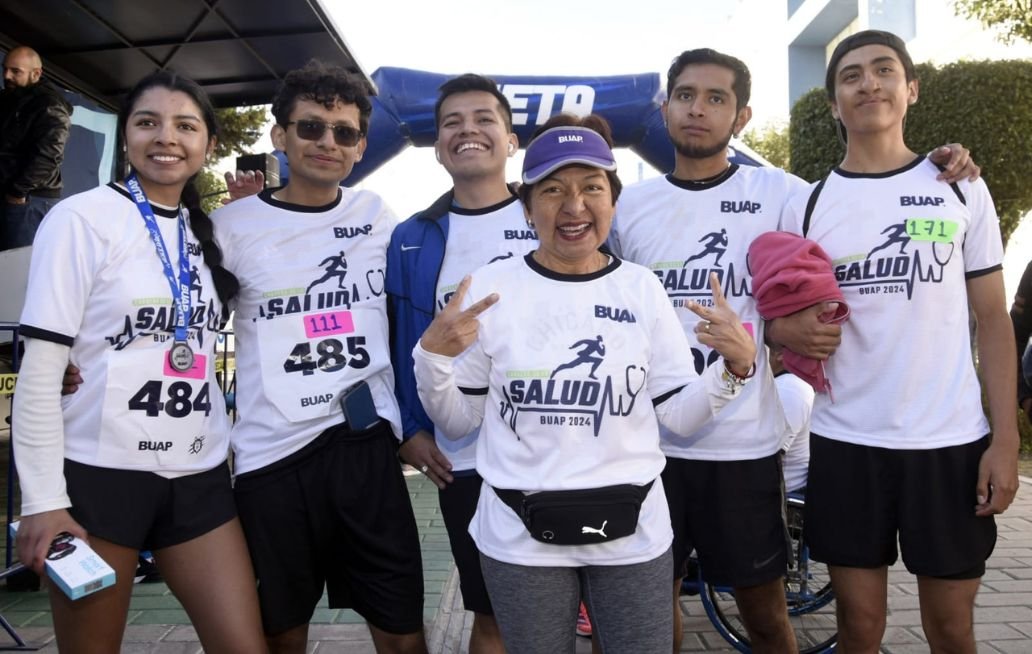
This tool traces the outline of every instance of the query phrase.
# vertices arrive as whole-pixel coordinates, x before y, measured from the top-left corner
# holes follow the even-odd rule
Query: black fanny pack
[[[496,495],[519,516],[533,538],[543,543],[559,545],[581,545],[608,542],[631,535],[636,531],[640,509],[654,482],[642,486],[627,484],[591,489],[560,491],[545,491],[528,494],[518,490],[494,488]]]

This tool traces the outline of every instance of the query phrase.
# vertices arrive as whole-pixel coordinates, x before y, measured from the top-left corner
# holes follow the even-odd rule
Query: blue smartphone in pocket
[[[369,385],[363,380],[347,388],[341,396],[340,403],[347,424],[352,431],[361,431],[371,428],[380,420],[373,399]]]

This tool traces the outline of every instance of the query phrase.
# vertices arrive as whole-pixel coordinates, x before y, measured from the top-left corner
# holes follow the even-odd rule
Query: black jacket
[[[1032,335],[1032,262],[1030,262],[1024,272],[1019,284],[1010,313],[1015,335],[1018,361],[1018,379],[1017,384],[1019,405],[1026,398],[1032,397],[1032,388],[1026,380],[1023,370],[1022,361],[1024,353],[1029,344],[1029,340]]]
[[[0,194],[24,197],[30,194],[47,197],[59,197],[62,187],[60,168],[70,129],[71,105],[46,85],[38,83],[28,87],[0,92]]]

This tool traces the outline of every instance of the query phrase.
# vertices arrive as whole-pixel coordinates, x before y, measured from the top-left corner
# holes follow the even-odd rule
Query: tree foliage
[[[1000,219],[1005,243],[1025,213],[1032,209],[1032,60],[959,62],[937,68],[929,64],[918,65],[917,72],[920,82],[919,101],[908,110],[904,139],[914,152],[927,152],[945,143],[960,143],[969,149],[991,191]],[[831,116],[824,89],[813,89],[799,100],[792,109],[789,133],[792,173],[811,181],[821,178],[843,159],[844,147],[836,135],[836,125]]]
[[[217,143],[214,155],[217,160],[236,154],[247,154],[249,149],[261,136],[268,118],[265,106],[255,106],[240,108],[226,108],[217,110],[217,115],[220,125],[220,137]]]
[[[830,113],[825,91],[819,88],[814,88],[799,98],[792,108],[789,128],[790,172],[808,181],[815,181],[821,178],[843,159],[845,150],[836,133],[836,125]]]
[[[788,171],[790,162],[789,133],[788,125],[781,122],[772,121],[759,128],[754,128],[743,134],[742,139],[747,145],[765,158],[778,168]]]
[[[954,0],[954,10],[956,15],[980,21],[985,27],[999,29],[1001,40],[1006,43],[1010,43],[1016,40],[1032,41],[1032,0]]]
[[[206,167],[200,171],[193,181],[201,197],[201,208],[210,215],[214,210],[221,206],[221,200],[226,191],[226,186],[222,176]]]
[[[226,108],[217,110],[217,116],[220,126],[220,132],[212,160],[217,161],[233,155],[249,154],[249,149],[261,136],[268,118],[268,114],[264,106],[239,108]],[[221,205],[220,201],[227,188],[222,177],[208,165],[197,176],[195,183],[202,198],[202,207],[208,214]]]

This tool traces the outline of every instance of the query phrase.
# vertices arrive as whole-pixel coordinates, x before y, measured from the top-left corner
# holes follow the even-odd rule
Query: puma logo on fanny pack
[[[600,535],[605,538],[608,538],[604,531],[605,528],[608,522],[609,521],[605,519],[601,527],[597,529],[589,526],[582,526],[581,533],[584,534],[588,534],[592,533]]]

